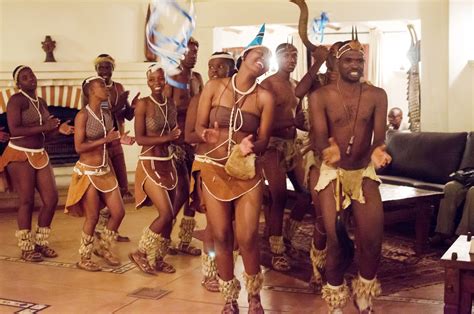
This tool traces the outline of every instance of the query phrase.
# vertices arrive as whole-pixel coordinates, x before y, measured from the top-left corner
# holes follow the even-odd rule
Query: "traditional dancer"
[[[275,100],[275,118],[272,124],[272,134],[264,157],[265,159],[264,168],[265,176],[268,181],[271,199],[269,220],[265,222],[269,225],[269,235],[270,249],[272,253],[272,265],[275,270],[282,271],[288,271],[291,267],[288,259],[285,254],[285,246],[282,234],[283,230],[283,219],[285,206],[287,198],[286,179],[287,173],[291,172],[296,168],[297,155],[297,151],[295,147],[296,131],[295,121],[296,111],[299,102],[294,93],[297,82],[290,79],[290,75],[295,69],[297,62],[298,50],[291,44],[285,43],[279,45],[276,49],[276,54],[279,67],[278,71],[273,75],[265,79],[261,85],[268,90],[272,92]]]
[[[313,274],[310,280],[310,285],[316,291],[320,291],[323,285],[323,277],[325,269],[325,264],[327,252],[326,247],[326,235],[321,210],[318,193],[314,188],[319,178],[319,172],[321,165],[321,157],[313,150],[310,137],[311,133],[309,120],[307,124],[309,134],[302,141],[299,166],[296,170],[303,170],[299,176],[303,186],[310,191],[315,215],[315,220],[312,245],[310,251],[310,257],[312,264]],[[296,87],[296,94],[302,97],[308,93],[312,93],[323,86],[337,83],[338,77],[336,62],[336,54],[342,43],[343,42],[336,42],[331,46],[329,50],[323,46],[317,46],[312,52],[314,63]],[[319,73],[319,69],[325,60],[327,71],[326,73]]]
[[[189,206],[189,177],[192,166],[194,155],[194,151],[193,147],[184,141],[184,133],[180,137],[176,142],[177,169],[179,177],[182,178],[178,183],[175,200],[173,205],[175,209],[174,212],[176,216],[183,206],[183,217],[179,225],[180,229],[179,235],[180,241],[176,248],[179,252],[195,256],[201,255],[201,250],[190,245],[196,222],[194,218],[196,209]],[[203,88],[203,81],[200,74],[192,70],[197,62],[197,55],[199,47],[199,42],[192,37],[188,41],[187,48],[188,48],[180,65],[181,73],[172,77],[167,77],[167,83],[164,94],[175,103],[177,110],[177,120],[179,128],[184,130],[185,126],[186,115],[191,99],[196,95],[200,94]],[[173,225],[169,223],[162,235],[169,241]],[[173,254],[177,253],[174,248],[170,248],[169,252]]]
[[[37,96],[37,79],[31,68],[21,64],[13,72],[14,81],[20,91],[11,96],[7,105],[7,120],[11,137],[8,145],[0,159],[0,173],[6,170],[12,183],[14,190],[18,192],[19,201],[17,221],[18,229],[15,234],[18,239],[18,245],[22,251],[21,258],[31,262],[41,262],[44,256],[48,258],[57,257],[57,253],[49,245],[48,239],[51,232],[51,224],[58,201],[58,194],[55,179],[48,155],[44,148],[45,137],[55,131],[68,135],[74,133],[74,128],[68,125],[68,121],[60,124],[60,120],[49,114],[45,100]],[[34,198],[35,188],[39,193],[44,205],[40,208],[35,235],[32,234],[32,214],[34,207]]]
[[[263,185],[260,162],[255,162],[256,155],[264,152],[268,143],[273,115],[273,97],[270,93],[258,85],[256,79],[267,71],[271,53],[268,48],[261,45],[264,33],[263,25],[257,37],[243,52],[239,72],[230,78],[210,80],[206,85],[200,99],[195,131],[203,137],[202,154],[196,155],[194,169],[201,172],[201,181],[203,188],[203,197],[206,208],[207,220],[211,227],[216,251],[216,261],[220,287],[225,299],[224,313],[238,313],[237,299],[240,291],[240,284],[234,275],[232,217],[232,209],[235,208],[235,232],[245,268],[244,277],[248,295],[250,313],[263,313],[259,293],[263,284],[263,275],[260,269],[258,234],[259,215],[262,203]]]
[[[112,115],[110,111],[101,107],[102,101],[107,101],[109,94],[104,79],[97,76],[84,80],[82,87],[84,93],[88,95],[88,104],[75,117],[75,132],[74,141],[76,151],[79,155],[79,160],[74,167],[71,183],[68,192],[65,209],[65,213],[78,217],[85,216],[79,251],[81,260],[76,264],[79,268],[89,271],[100,271],[101,267],[91,259],[91,252],[103,258],[107,264],[114,266],[120,265],[120,260],[112,251],[112,246],[117,236],[117,230],[124,216],[124,206],[116,177],[109,164],[107,145],[114,141],[120,141],[120,133],[114,129]],[[99,211],[107,205],[111,215],[101,235],[99,247],[94,250],[94,231],[99,219]]]
[[[327,248],[326,271],[327,284],[323,287],[322,296],[327,303],[331,313],[340,313],[349,297],[349,289],[343,277],[345,269],[350,263],[351,253],[342,248],[348,247],[343,238],[344,232],[340,211],[352,204],[356,225],[357,247],[360,259],[359,268],[359,276],[351,283],[355,304],[360,312],[372,312],[372,299],[380,293],[380,285],[376,277],[377,267],[379,262],[383,231],[383,209],[378,186],[380,181],[375,172],[375,168],[384,166],[392,160],[386,152],[384,144],[387,107],[387,97],[384,90],[361,82],[364,63],[364,50],[354,35],[353,40],[344,42],[337,52],[339,79],[336,84],[329,84],[317,90],[310,98],[310,113],[312,129],[312,138],[318,151],[322,153],[323,162],[318,182],[315,188],[319,193],[324,223],[327,234]]]
[[[130,121],[133,117],[133,107],[139,95],[137,94],[132,101],[132,106],[128,103],[127,99],[129,95],[129,91],[125,91],[122,84],[111,79],[115,68],[115,61],[109,54],[100,54],[94,61],[94,66],[98,76],[103,78],[110,95],[103,105],[103,106],[109,109],[112,114],[113,126],[121,133],[121,140],[111,142],[107,147],[110,160],[118,181],[121,195],[125,199],[129,199],[133,197],[128,188],[127,172],[122,144],[131,145],[134,143],[134,138],[129,136],[125,129],[124,125],[125,119]],[[106,207],[101,210],[98,224],[96,229],[98,237],[110,219],[110,210]],[[116,237],[118,242],[130,242],[129,238],[120,234]],[[82,100],[84,107],[88,101],[88,97],[87,93],[83,93]]]
[[[219,284],[217,276],[217,271],[215,261],[215,253],[210,224],[207,224],[204,234],[202,260],[202,265],[203,279],[201,283],[208,291],[215,292],[219,292]],[[210,58],[208,62],[208,72],[209,80],[230,77],[235,71],[235,63],[233,57],[229,53],[221,52],[216,52]],[[185,141],[190,144],[198,144],[202,142],[202,137],[198,135],[195,131],[196,118],[198,110],[198,105],[200,93],[192,98],[186,114],[185,135]],[[190,196],[192,200],[190,207],[197,208],[201,211],[205,213],[205,205],[202,199],[202,191],[200,181],[200,172],[193,169],[191,171],[195,185],[190,187]],[[198,145],[195,152],[200,155],[200,149]]]
[[[160,235],[166,226],[170,224],[174,216],[173,207],[173,202],[175,195],[175,190],[182,177],[179,177],[176,167],[176,157],[173,152],[172,143],[180,137],[181,132],[177,124],[177,113],[173,100],[164,96],[163,92],[165,85],[165,72],[157,63],[147,71],[147,81],[151,91],[151,96],[138,100],[135,112],[135,135],[137,143],[142,147],[137,166],[135,182],[136,208],[153,204],[156,208],[159,214],[149,226],[145,228],[136,251],[129,255],[130,259],[145,273],[154,274],[158,271],[169,273],[175,273],[175,267],[163,261],[168,249],[169,242]]]

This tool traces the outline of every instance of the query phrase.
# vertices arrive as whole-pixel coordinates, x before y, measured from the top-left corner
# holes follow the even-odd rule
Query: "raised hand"
[[[106,143],[109,143],[116,140],[120,140],[121,137],[119,132],[114,129],[116,128],[114,128],[108,132],[105,138]]]
[[[327,164],[331,166],[335,166],[340,160],[341,159],[341,155],[339,147],[336,142],[334,138],[330,137],[332,138],[328,138],[329,146],[322,151],[323,161]]]
[[[58,128],[59,124],[60,124],[60,120],[52,115],[50,115],[47,119],[44,124],[45,131],[51,131],[57,128]]]
[[[70,135],[74,133],[74,126],[69,125],[69,124],[71,121],[72,120],[68,120],[61,124],[60,123],[59,129],[59,133],[63,134],[64,135]]]
[[[0,142],[6,142],[8,141],[10,137],[9,133],[8,133],[2,130],[6,129],[4,127],[0,127]]]
[[[169,141],[173,141],[178,139],[179,138],[181,134],[181,130],[176,126],[168,135],[169,139]]]
[[[134,97],[132,100],[131,104],[131,108],[135,109],[136,105],[137,101],[138,102],[140,94],[140,92],[138,92]]]
[[[319,45],[321,46],[317,46],[313,51],[312,49],[311,54],[314,59],[315,63],[319,63],[317,62],[323,63],[327,58],[329,54],[329,52],[328,48],[322,45]]]
[[[204,142],[212,144],[214,144],[218,142],[220,133],[220,129],[217,120],[214,124],[214,128],[210,129],[206,129],[202,132],[201,136]]]
[[[392,160],[391,156],[386,152],[386,146],[384,143],[383,145],[376,147],[372,153],[371,158],[371,160],[375,168],[378,169],[387,166]]]
[[[129,95],[129,91],[125,91],[119,95],[117,101],[117,106],[122,110],[124,109],[127,103],[127,100]]]
[[[121,135],[120,139],[120,143],[126,145],[133,145],[135,142],[135,138],[131,136],[129,136],[127,135],[131,132],[129,131],[128,131]]]
[[[254,145],[252,139],[253,139],[253,135],[251,134],[242,139],[242,140],[239,145],[239,147],[241,151],[243,156],[245,156],[253,152]]]

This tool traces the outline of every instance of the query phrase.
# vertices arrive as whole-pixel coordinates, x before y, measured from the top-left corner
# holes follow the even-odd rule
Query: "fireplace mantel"
[[[29,63],[28,65],[32,68],[38,79],[38,86],[80,86],[83,80],[88,77],[96,74],[92,62],[88,63],[80,63],[52,62],[50,63]],[[139,63],[117,63],[113,75],[113,79],[120,82],[126,86],[146,86],[146,71],[150,63],[141,62]],[[14,87],[12,76],[12,72],[18,64],[4,63],[0,63],[0,89],[10,88]]]

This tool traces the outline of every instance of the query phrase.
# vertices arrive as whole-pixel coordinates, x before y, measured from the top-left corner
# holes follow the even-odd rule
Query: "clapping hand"
[[[127,100],[129,95],[129,91],[125,91],[119,95],[117,101],[117,105],[119,109],[120,110],[124,110],[127,104]]]
[[[74,126],[69,125],[69,124],[71,121],[72,120],[68,120],[61,124],[60,123],[59,129],[59,133],[60,133],[64,135],[69,135],[74,134]]]
[[[131,132],[129,131],[128,131],[121,135],[120,139],[120,143],[126,145],[133,145],[135,142],[135,138],[131,136],[129,136],[127,135]]]
[[[214,128],[210,129],[212,128],[205,129],[202,133],[201,136],[204,142],[212,144],[217,143],[219,139],[220,131],[219,126],[217,120],[214,124]]]
[[[114,129],[116,128],[114,128],[108,132],[105,138],[106,143],[109,143],[116,140],[120,140],[121,137],[119,132]]]
[[[387,166],[392,160],[391,156],[386,152],[386,146],[384,143],[383,145],[376,147],[372,153],[371,158],[371,160],[375,168],[378,169]]]
[[[52,115],[50,115],[47,119],[44,124],[45,130],[46,132],[51,131],[57,128],[58,128],[59,124],[60,124],[60,120]]]
[[[322,151],[323,161],[325,163],[329,165],[330,166],[334,166],[340,161],[341,157],[341,155],[339,147],[334,139],[332,137],[328,139],[329,145],[329,146]]]
[[[169,141],[173,141],[178,139],[179,138],[181,134],[181,130],[176,126],[168,135],[169,139]]]
[[[254,145],[252,140],[253,136],[252,134],[251,134],[242,139],[242,140],[239,145],[239,147],[243,156],[247,156],[249,154],[253,152]]]
[[[131,108],[134,109],[135,109],[136,105],[137,101],[138,102],[140,94],[140,92],[138,92],[134,97],[132,100],[131,104]]]

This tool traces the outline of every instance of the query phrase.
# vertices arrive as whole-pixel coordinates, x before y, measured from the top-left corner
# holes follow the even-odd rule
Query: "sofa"
[[[390,165],[380,171],[379,174],[384,183],[409,186],[424,189],[438,191],[442,191],[445,184],[450,180],[449,175],[455,171],[461,169],[468,167],[474,167],[474,132],[443,133],[437,132],[420,132],[416,133],[396,132],[391,132],[387,134],[387,151],[392,157],[392,161]]]

